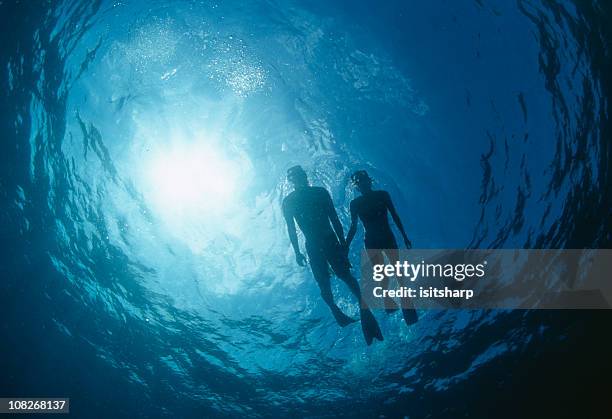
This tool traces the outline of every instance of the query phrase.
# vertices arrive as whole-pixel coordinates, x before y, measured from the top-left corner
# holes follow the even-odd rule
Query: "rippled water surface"
[[[563,411],[568,394],[604,391],[591,380],[609,372],[607,313],[500,311],[422,311],[417,325],[406,328],[399,314],[376,312],[386,341],[366,347],[358,324],[340,330],[321,299],[310,272],[294,264],[279,205],[289,188],[284,176],[288,166],[303,164],[314,183],[329,188],[346,229],[349,203],[354,196],[348,174],[363,167],[392,195],[415,247],[423,248],[605,248],[611,245],[610,128],[608,99],[611,91],[610,8],[606,1],[507,1],[351,2],[76,1],[0,1],[2,73],[0,181],[1,213],[2,395],[71,396],[71,409],[81,417],[374,416],[455,417],[466,412],[485,417],[491,408],[512,404],[507,394],[521,395],[527,409]],[[357,307],[346,288],[336,283],[333,291],[342,308],[356,315]],[[355,244],[350,255],[356,266],[360,248]]]

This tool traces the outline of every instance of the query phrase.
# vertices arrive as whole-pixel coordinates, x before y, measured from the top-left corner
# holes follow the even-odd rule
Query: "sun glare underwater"
[[[296,163],[305,166],[312,184],[328,188],[346,231],[349,221],[348,204],[357,194],[350,181],[351,172],[364,168],[393,198],[415,248],[609,248],[611,243],[610,131],[609,104],[612,71],[610,5],[596,1],[494,0],[409,2],[253,1],[65,1],[1,1],[2,151],[0,169],[2,259],[1,284],[2,329],[0,395],[69,396],[76,417],[328,417],[332,416],[395,417],[489,417],[490,408],[519,409],[507,394],[521,395],[532,412],[574,412],[564,404],[576,392],[597,394],[584,382],[610,373],[603,326],[611,319],[609,313],[500,310],[422,310],[418,324],[407,327],[398,313],[374,312],[386,340],[366,347],[359,324],[337,327],[308,269],[296,265],[281,212],[281,201],[291,190],[285,171]],[[333,280],[334,295],[343,311],[355,316],[359,308],[344,285]],[[349,256],[357,267],[364,236],[359,232]]]

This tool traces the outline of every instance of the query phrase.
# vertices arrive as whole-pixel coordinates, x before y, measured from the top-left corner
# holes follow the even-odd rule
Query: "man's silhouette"
[[[296,221],[306,239],[306,249],[313,274],[319,286],[323,300],[330,308],[338,324],[343,327],[355,321],[341,311],[334,301],[331,288],[329,266],[345,283],[361,303],[360,315],[362,328],[367,344],[371,344],[374,338],[383,340],[382,334],[372,314],[361,300],[361,294],[358,282],[351,274],[343,230],[330,196],[324,188],[310,186],[305,172],[301,166],[294,166],[287,171],[287,179],[293,184],[294,190],[283,201],[282,208],[292,246],[295,253],[296,261],[300,266],[305,266],[305,257],[300,251],[295,225]]]
[[[372,265],[383,264],[385,254],[392,265],[399,260],[399,249],[388,220],[389,213],[402,236],[407,248],[411,248],[412,244],[408,238],[388,192],[372,189],[372,180],[364,169],[354,173],[351,177],[353,183],[359,189],[361,196],[350,202],[351,224],[346,241],[349,247],[355,235],[359,218],[365,228],[365,246]],[[409,325],[417,322],[417,315],[409,299],[405,299],[402,305],[402,310],[405,322]],[[393,299],[389,298],[384,302],[388,312],[397,310],[397,305]],[[384,289],[388,289],[388,278],[385,277],[381,284]]]

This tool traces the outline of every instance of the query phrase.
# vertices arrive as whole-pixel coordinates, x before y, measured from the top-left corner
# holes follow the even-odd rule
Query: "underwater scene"
[[[607,310],[423,309],[410,312],[373,308],[365,314],[353,289],[363,247],[390,247],[363,232],[357,205],[363,183],[384,191],[396,246],[420,249],[610,249],[612,241],[611,125],[609,103],[612,92],[612,2],[592,0],[278,1],[147,0],[1,0],[0,9],[1,154],[0,161],[0,397],[70,397],[70,416],[81,418],[365,417],[384,418],[609,417],[612,366],[611,311]],[[301,183],[322,194],[343,247],[346,232],[353,234],[336,261],[304,241],[311,218],[300,218],[292,193]],[[368,339],[366,315],[374,334]]]

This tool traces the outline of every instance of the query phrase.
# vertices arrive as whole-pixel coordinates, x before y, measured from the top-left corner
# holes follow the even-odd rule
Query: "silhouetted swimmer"
[[[350,202],[351,224],[347,237],[347,247],[352,241],[356,232],[358,219],[360,219],[365,229],[365,245],[372,265],[384,264],[384,254],[392,264],[399,260],[399,249],[388,220],[389,213],[402,236],[407,248],[411,248],[412,244],[408,238],[388,192],[372,189],[372,180],[365,170],[361,170],[354,173],[351,177],[353,184],[359,189],[361,196]],[[402,312],[406,324],[410,325],[419,320],[410,300],[406,298],[403,302]],[[384,302],[388,312],[397,311],[397,304],[390,298]],[[381,285],[384,289],[388,289],[388,278],[384,278]]]
[[[294,185],[294,190],[283,201],[282,207],[287,226],[288,233],[295,253],[296,261],[300,266],[305,266],[305,257],[300,251],[295,224],[296,221],[306,239],[306,248],[312,273],[319,286],[322,297],[331,310],[338,324],[343,327],[355,321],[341,311],[334,301],[331,288],[329,266],[340,279],[344,281],[351,291],[358,299],[361,305],[360,315],[362,328],[367,344],[371,344],[374,338],[383,340],[383,336],[373,315],[361,300],[361,294],[358,282],[351,273],[342,226],[339,220],[328,191],[321,187],[314,187],[309,185],[306,173],[301,166],[294,166],[287,171],[287,178]]]

